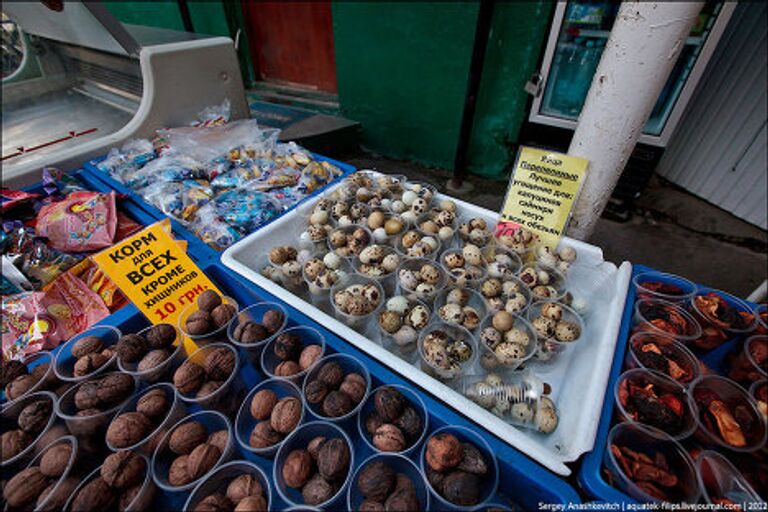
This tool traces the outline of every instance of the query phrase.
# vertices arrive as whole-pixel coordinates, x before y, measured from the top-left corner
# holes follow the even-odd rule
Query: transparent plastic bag
[[[201,162],[209,162],[223,155],[228,155],[231,149],[244,146],[253,148],[254,152],[261,150],[276,140],[274,130],[263,130],[259,128],[256,120],[246,119],[217,126],[207,127],[185,127],[163,130],[159,130],[158,134],[165,139],[173,152],[187,156]]]

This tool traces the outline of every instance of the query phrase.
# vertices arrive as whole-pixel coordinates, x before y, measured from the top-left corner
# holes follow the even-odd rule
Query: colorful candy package
[[[69,194],[65,199],[44,206],[37,215],[37,235],[48,238],[50,245],[56,249],[67,252],[88,252],[108,247],[114,243],[117,225],[116,204],[115,192],[103,193],[82,191]]]

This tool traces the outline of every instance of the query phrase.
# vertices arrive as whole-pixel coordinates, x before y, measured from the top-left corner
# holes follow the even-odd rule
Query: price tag
[[[586,174],[589,161],[584,159],[551,151],[521,146],[510,182],[496,232],[497,236],[510,234],[523,226],[538,236],[540,242],[551,247],[556,247],[563,233],[576,197]]]
[[[177,325],[180,313],[206,289],[210,289],[222,294],[186,253],[185,246],[171,236],[170,220],[166,219],[149,226],[136,234],[93,256],[93,260],[153,324],[166,323]]]

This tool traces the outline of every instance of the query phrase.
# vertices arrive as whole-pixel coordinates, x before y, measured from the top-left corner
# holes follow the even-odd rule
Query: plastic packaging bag
[[[114,191],[106,194],[82,191],[69,194],[64,200],[45,205],[39,212],[37,218],[37,233],[41,236],[48,238],[50,245],[59,250],[66,252],[82,252],[91,251],[108,247],[113,244],[115,236],[117,223],[116,210],[116,199]]]
[[[159,135],[167,140],[170,147],[174,153],[184,155],[201,162],[209,162],[223,155],[227,155],[231,149],[243,146],[251,146],[257,149],[275,141],[275,130],[261,130],[256,120],[246,119],[228,123],[223,125],[210,127],[184,127],[158,131]]]

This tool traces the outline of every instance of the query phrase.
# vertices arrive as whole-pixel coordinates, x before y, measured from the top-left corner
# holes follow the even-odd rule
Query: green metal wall
[[[142,1],[125,1],[113,0],[103,2],[113,15],[121,21],[125,23],[157,27],[183,31],[184,28],[177,1],[173,0],[164,0],[148,2]],[[189,1],[188,4],[193,25],[196,33],[213,35],[230,36],[222,2],[218,1],[202,1]]]

